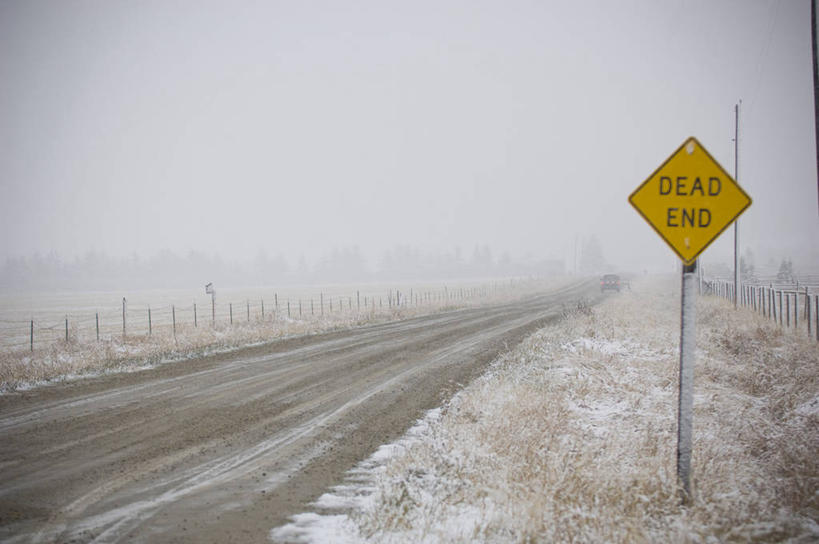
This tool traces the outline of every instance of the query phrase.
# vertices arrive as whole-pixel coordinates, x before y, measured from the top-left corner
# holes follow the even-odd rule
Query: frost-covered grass
[[[692,503],[683,506],[675,472],[676,416],[679,328],[679,280],[648,279],[592,309],[583,308],[560,323],[541,330],[493,364],[484,376],[472,383],[401,442],[382,452],[351,473],[350,482],[319,499],[316,513],[303,514],[271,533],[274,540],[410,542],[722,542],[773,541],[816,542],[819,532],[819,345],[802,334],[784,331],[747,310],[736,311],[722,299],[705,298],[698,300]]]
[[[273,341],[286,337],[354,326],[367,320],[340,319],[300,320],[281,319],[274,321],[243,323],[232,326],[221,324],[214,328],[207,325],[195,328],[189,325],[178,327],[176,336],[170,331],[159,329],[154,335],[108,336],[98,342],[92,341],[80,342],[71,337],[68,342],[58,341],[32,352],[22,351],[0,353],[0,392],[26,389],[51,382],[115,372],[135,371],[160,363],[192,358]]]
[[[456,289],[449,299],[421,300],[414,304],[405,303],[398,307],[382,302],[366,306],[359,311],[344,307],[320,313],[317,309],[298,312],[294,306],[292,319],[285,314],[276,316],[268,312],[264,319],[258,317],[246,322],[238,310],[235,324],[217,321],[215,328],[211,326],[206,315],[197,328],[189,323],[177,325],[175,336],[171,324],[155,325],[152,334],[129,334],[124,338],[118,334],[103,334],[98,342],[90,332],[76,330],[73,323],[69,329],[69,342],[62,340],[36,344],[35,350],[0,350],[0,393],[26,389],[53,382],[115,372],[135,371],[160,363],[176,361],[275,341],[287,337],[324,332],[404,319],[462,308],[510,302],[539,291],[560,287],[570,282],[569,278],[518,281],[512,286],[476,294],[471,297],[458,297]]]

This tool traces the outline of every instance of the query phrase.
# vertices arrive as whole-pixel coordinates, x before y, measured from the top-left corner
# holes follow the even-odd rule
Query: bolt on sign
[[[691,264],[751,203],[751,199],[735,181],[695,138],[691,137],[684,142],[663,164],[630,195],[629,201],[632,205],[686,264]]]

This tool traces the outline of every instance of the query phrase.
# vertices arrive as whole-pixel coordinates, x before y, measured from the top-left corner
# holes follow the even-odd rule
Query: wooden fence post
[[[149,332],[149,336],[153,335],[152,334],[152,327],[151,314],[151,310],[149,306],[148,308],[148,318]]]
[[[775,296],[774,296],[772,287],[768,289],[768,294],[769,302],[768,300],[769,310],[769,318],[775,322],[776,320]]]
[[[229,303],[229,307],[230,323],[232,326],[233,322],[233,316],[232,307],[232,303]]]
[[[96,339],[98,343],[99,341],[99,314],[97,311],[95,315],[96,335]]]
[[[785,299],[786,305],[785,303],[786,313],[786,326],[790,328],[790,301],[791,297],[789,292],[785,294]]]
[[[175,339],[176,337],[176,328],[175,309],[175,305],[172,305],[172,315],[173,329],[173,333]]]
[[[34,336],[34,322],[32,317],[30,324],[30,351],[33,352]]]
[[[779,322],[780,326],[783,326],[783,317],[782,313],[783,307],[783,293],[781,289],[778,293],[779,303]]]
[[[773,288],[772,287],[768,289],[769,299],[769,318],[776,322],[776,300]]]
[[[772,318],[775,324],[777,322],[778,318],[779,309],[777,305],[777,297],[775,289],[771,288],[772,306],[773,309]]]

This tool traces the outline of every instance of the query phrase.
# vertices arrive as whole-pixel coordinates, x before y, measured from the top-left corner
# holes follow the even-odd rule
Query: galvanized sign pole
[[[695,329],[696,319],[695,292],[697,261],[692,264],[682,266],[681,305],[681,328],[680,351],[678,404],[677,467],[677,474],[684,491],[684,500],[688,500],[691,496],[691,487],[690,483],[693,417],[693,390],[695,351]]]
[[[751,203],[751,199],[693,136],[687,140],[629,196],[629,201],[683,261],[681,281],[681,323],[678,412],[677,473],[686,503],[692,497],[691,470],[693,414],[693,391],[695,348],[695,307],[697,276],[697,258]],[[735,297],[739,295],[739,282],[735,281]]]

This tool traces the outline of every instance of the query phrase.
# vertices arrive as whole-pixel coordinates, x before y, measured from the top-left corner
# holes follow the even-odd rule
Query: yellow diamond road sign
[[[751,199],[725,170],[719,165],[696,139],[692,137],[687,140],[645,181],[630,196],[628,200],[686,264],[691,264],[705,248],[743,212],[751,205]]]

